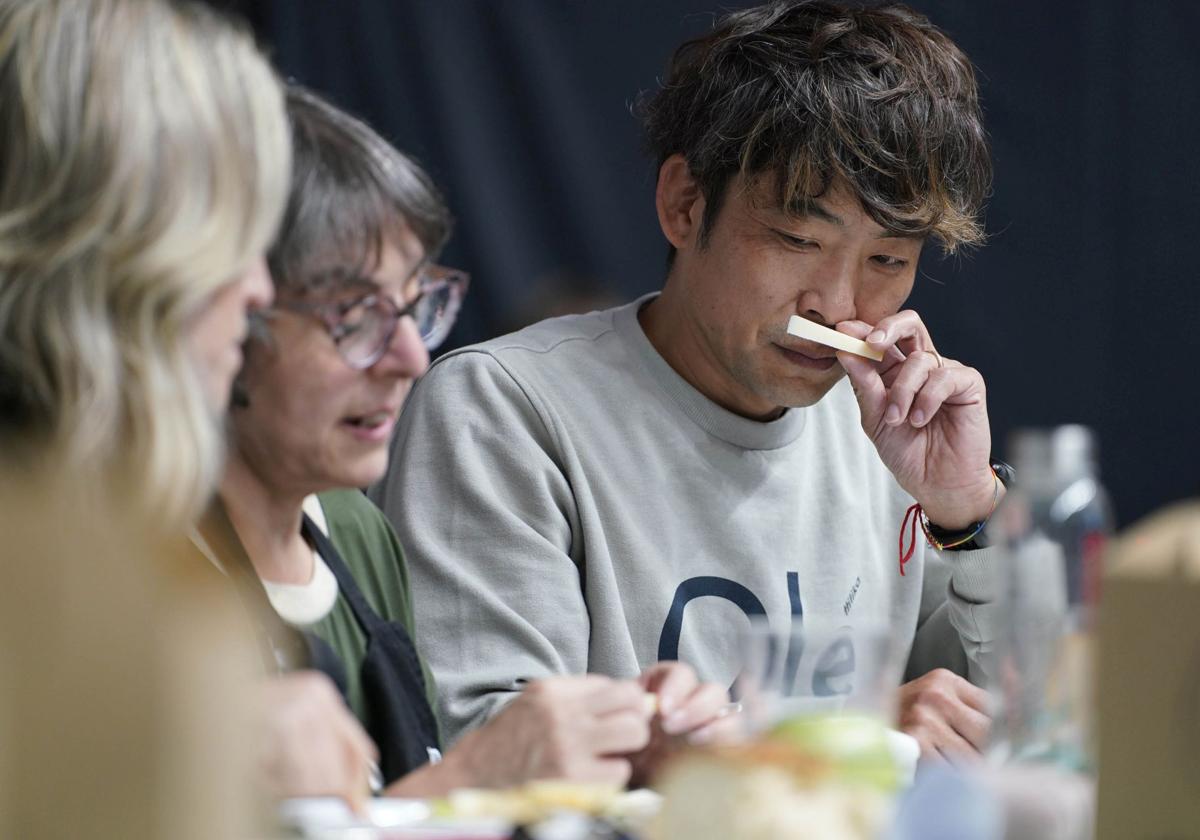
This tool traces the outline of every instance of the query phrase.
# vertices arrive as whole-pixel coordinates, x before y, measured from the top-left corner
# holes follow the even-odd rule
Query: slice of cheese
[[[848,352],[877,361],[882,361],[883,353],[874,349],[865,342],[797,316],[791,316],[787,328],[789,334],[840,350]]]

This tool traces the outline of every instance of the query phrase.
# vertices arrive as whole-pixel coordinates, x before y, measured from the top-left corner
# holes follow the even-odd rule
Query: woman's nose
[[[409,316],[403,316],[399,320],[390,342],[384,353],[372,368],[381,373],[410,378],[417,378],[429,367],[429,354],[419,333],[415,320]]]

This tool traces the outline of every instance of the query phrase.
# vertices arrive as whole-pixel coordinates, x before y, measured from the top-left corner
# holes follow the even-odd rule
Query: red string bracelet
[[[1000,480],[994,468],[990,467],[995,483],[992,504],[987,516],[973,526],[965,535],[947,542],[942,542],[932,535],[929,528],[930,523],[919,502],[912,505],[906,511],[900,530],[898,546],[899,556],[899,571],[901,576],[905,575],[904,565],[914,556],[917,540],[916,532],[919,525],[928,543],[936,549],[943,550],[955,548],[973,540],[984,529],[998,505]],[[905,548],[905,532],[909,532],[909,546]]]

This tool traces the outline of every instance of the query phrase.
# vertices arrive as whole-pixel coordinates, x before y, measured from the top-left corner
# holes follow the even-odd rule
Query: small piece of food
[[[895,760],[887,729],[879,720],[865,715],[840,714],[800,716],[783,721],[771,730],[768,737],[776,741],[789,744],[812,756],[823,758],[830,762],[835,777],[842,781],[875,787],[886,792],[894,791],[901,785],[902,777]]]
[[[643,697],[644,710],[647,718],[651,718],[658,713],[659,709],[658,695],[651,692],[646,692]]]
[[[791,316],[787,328],[789,334],[840,350],[852,353],[876,361],[882,361],[883,353],[874,349],[865,342],[807,320],[798,316]]]
[[[613,809],[619,809],[622,796],[626,795],[620,786],[610,784],[569,782],[554,780],[538,780],[515,788],[500,790],[472,789],[459,789],[432,804],[436,816],[458,818],[498,818],[521,824],[534,823],[560,812],[582,813],[591,816],[608,816]]]

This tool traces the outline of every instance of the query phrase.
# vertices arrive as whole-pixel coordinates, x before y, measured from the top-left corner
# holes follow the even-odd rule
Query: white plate
[[[463,819],[434,818],[429,804],[422,800],[390,798],[385,797],[369,800],[366,818],[353,813],[342,799],[330,797],[286,799],[280,806],[279,815],[284,824],[299,831],[306,837],[351,840],[394,837],[409,840],[433,839],[450,835],[456,838],[486,840],[508,837],[514,827],[507,821],[481,818]]]

